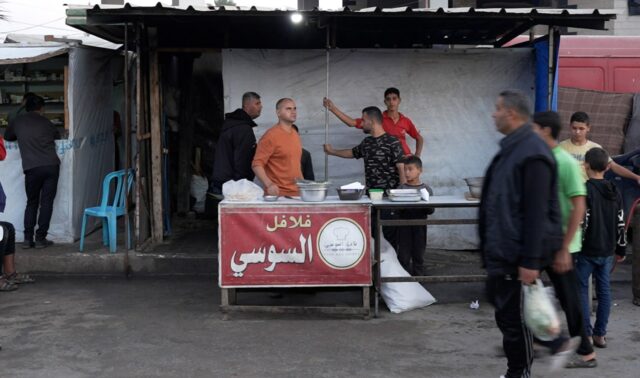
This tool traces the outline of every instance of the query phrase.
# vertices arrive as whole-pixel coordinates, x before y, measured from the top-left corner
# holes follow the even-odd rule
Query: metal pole
[[[547,99],[547,110],[552,110],[553,85],[554,79],[554,61],[555,63],[554,54],[554,43],[555,31],[553,26],[549,26],[548,41],[549,45],[548,50],[548,88]]]
[[[327,25],[326,32],[326,98],[329,98],[329,86],[330,74],[329,70],[330,60],[330,27],[331,26]],[[329,116],[329,111],[325,106],[325,144],[328,144],[328,140]],[[325,159],[324,172],[324,180],[327,181],[329,180],[328,167],[328,154],[324,154]]]
[[[131,224],[129,216],[130,215],[129,210],[128,171],[131,167],[130,134],[131,130],[130,117],[130,101],[129,96],[130,92],[129,83],[129,55],[128,50],[129,46],[128,41],[128,23],[124,23],[124,77],[125,107],[124,111],[125,115],[125,125],[124,129],[125,141],[125,160],[124,167],[126,172],[124,185],[128,186],[125,192],[126,194],[124,199],[125,209],[125,225],[127,236],[125,245],[124,266],[124,272],[126,277],[130,277],[131,269],[129,262],[129,250],[131,246],[131,234],[130,230]]]

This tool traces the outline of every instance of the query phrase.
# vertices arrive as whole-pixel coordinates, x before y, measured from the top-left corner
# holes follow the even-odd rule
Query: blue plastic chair
[[[82,225],[80,244],[80,251],[83,252],[86,224],[87,218],[90,216],[102,218],[103,234],[103,242],[106,247],[108,245],[111,253],[115,253],[117,246],[117,218],[126,214],[125,205],[125,198],[130,190],[134,180],[134,173],[133,169],[112,172],[106,175],[103,181],[101,205],[97,207],[86,208],[84,211]],[[130,223],[127,232],[127,246],[131,249],[131,240]],[[114,187],[115,191],[111,193],[112,180],[116,180]]]

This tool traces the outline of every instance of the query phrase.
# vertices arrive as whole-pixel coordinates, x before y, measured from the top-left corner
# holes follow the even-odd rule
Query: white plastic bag
[[[561,331],[559,318],[547,291],[539,278],[533,285],[523,285],[524,299],[523,308],[525,324],[538,339],[545,341],[549,341],[557,338]]]
[[[246,179],[242,179],[237,181],[231,180],[224,183],[222,187],[222,192],[225,199],[233,201],[252,201],[262,197],[264,192],[262,188],[254,183]]]
[[[381,294],[384,301],[392,313],[399,313],[419,308],[425,307],[436,302],[436,300],[419,282],[382,282],[381,287]],[[383,238],[381,238],[381,277],[408,277],[411,275],[403,269],[397,258],[396,250]]]
[[[204,177],[196,175],[192,175],[191,180],[190,189],[190,193],[191,197],[194,197],[196,201],[193,207],[193,210],[198,213],[203,213],[205,206],[206,195],[208,188],[208,180]]]

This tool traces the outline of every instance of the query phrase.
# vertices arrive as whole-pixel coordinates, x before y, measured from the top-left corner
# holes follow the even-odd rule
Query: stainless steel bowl
[[[327,193],[328,188],[324,187],[325,188],[309,188],[299,187],[301,200],[307,202],[321,202],[325,200]]]
[[[471,178],[466,178],[464,179],[468,186],[471,197],[480,199],[481,197],[482,188],[484,177],[473,177]]]
[[[264,201],[269,202],[274,202],[278,200],[279,196],[271,195],[264,195],[263,198]]]

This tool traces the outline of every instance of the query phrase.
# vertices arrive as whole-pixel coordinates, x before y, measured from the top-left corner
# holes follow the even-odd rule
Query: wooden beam
[[[153,243],[160,243],[163,239],[163,202],[162,200],[163,190],[162,149],[162,138],[161,115],[162,111],[160,93],[160,70],[157,49],[157,28],[148,28],[149,49],[150,95],[151,163],[152,209],[153,216],[152,235]]]

